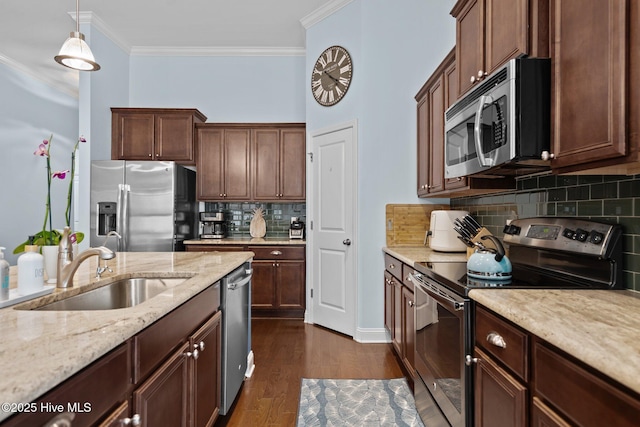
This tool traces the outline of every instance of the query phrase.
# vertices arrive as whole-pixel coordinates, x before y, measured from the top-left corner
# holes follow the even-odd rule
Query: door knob
[[[351,240],[349,239],[344,239],[342,243],[347,246],[351,245]]]

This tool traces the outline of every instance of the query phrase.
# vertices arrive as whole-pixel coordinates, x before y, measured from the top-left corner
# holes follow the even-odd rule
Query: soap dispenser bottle
[[[0,301],[5,301],[9,299],[9,276],[10,272],[9,268],[9,264],[4,258],[4,253],[5,247],[0,247]]]
[[[25,246],[25,253],[20,256],[17,261],[18,269],[18,290],[21,295],[27,295],[42,290],[44,286],[44,264],[43,257],[39,252],[39,247],[32,244],[33,242],[34,236],[29,236],[29,242],[30,244]]]

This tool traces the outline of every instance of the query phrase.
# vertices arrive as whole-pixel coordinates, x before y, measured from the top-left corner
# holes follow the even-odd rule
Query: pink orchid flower
[[[62,180],[65,179],[67,173],[69,173],[69,170],[65,170],[61,171],[57,171],[52,174],[52,178],[58,178]]]
[[[40,144],[38,148],[34,153],[34,155],[43,156],[48,156],[48,154],[46,144],[49,142],[46,140],[42,142],[44,143],[42,144]]]

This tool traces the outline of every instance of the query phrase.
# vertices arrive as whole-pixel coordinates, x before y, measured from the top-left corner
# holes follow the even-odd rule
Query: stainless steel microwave
[[[513,176],[533,173],[549,168],[549,162],[541,160],[542,151],[549,151],[550,139],[550,58],[514,58],[490,75],[477,87],[468,92],[445,112],[445,178],[453,178],[472,175],[479,176]]]

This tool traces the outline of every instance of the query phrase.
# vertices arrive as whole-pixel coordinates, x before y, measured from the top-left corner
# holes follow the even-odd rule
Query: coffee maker
[[[305,229],[304,221],[303,223],[298,217],[291,217],[290,227],[289,232],[289,239],[304,239]]]
[[[204,212],[200,212],[200,221],[202,225],[202,234],[200,234],[200,239],[221,239],[228,236],[228,219],[226,211],[218,210],[219,211]]]

